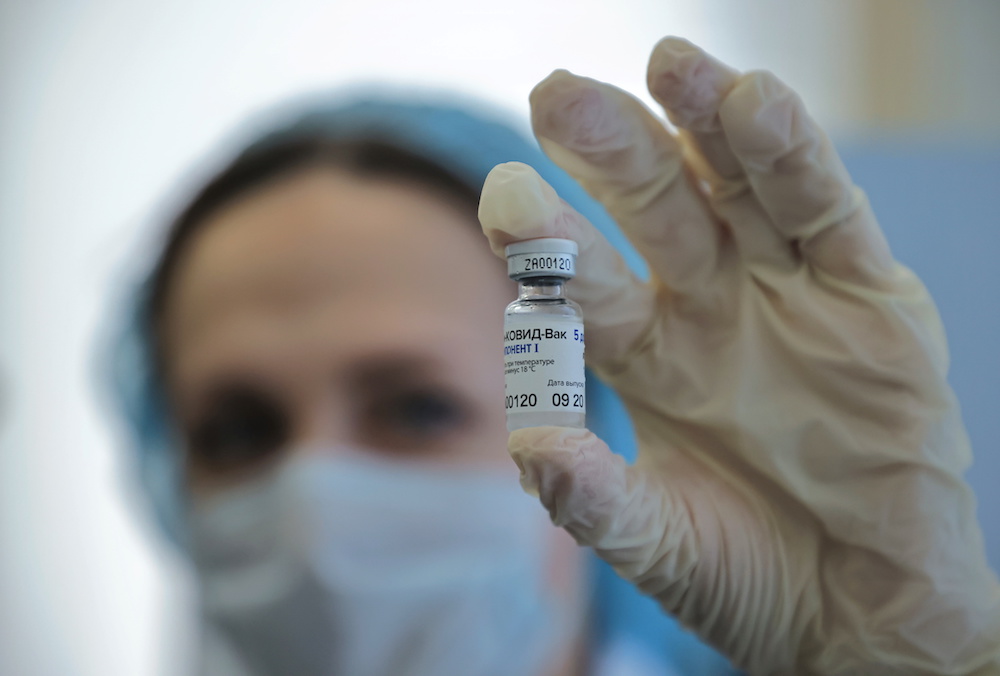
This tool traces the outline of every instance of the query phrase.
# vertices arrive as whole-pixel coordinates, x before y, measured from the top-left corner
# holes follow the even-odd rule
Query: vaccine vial
[[[584,325],[580,306],[565,296],[565,285],[575,274],[577,244],[569,239],[542,238],[518,242],[507,246],[508,275],[519,284],[518,298],[506,308],[504,329],[505,389],[507,425],[509,431],[525,427],[550,425],[581,428],[585,426]]]

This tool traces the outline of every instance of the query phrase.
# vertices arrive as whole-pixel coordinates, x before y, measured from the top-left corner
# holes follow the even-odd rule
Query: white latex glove
[[[631,467],[588,431],[553,427],[521,429],[510,436],[510,452],[521,469],[524,489],[538,494],[554,520],[740,666],[756,674],[1000,674],[1000,587],[986,563],[971,491],[960,476],[971,460],[968,442],[946,375],[948,359],[944,333],[931,298],[916,276],[893,260],[862,192],[853,185],[833,149],[793,92],[768,72],[737,73],[683,40],[668,37],[653,50],[648,85],[680,132],[674,136],[640,102],[614,87],[557,70],[531,93],[534,130],[544,150],[607,207],[648,263],[653,279],[641,283],[602,236],[524,164],[501,165],[490,174],[483,191],[479,218],[497,256],[510,241],[549,236],[572,238],[579,243],[578,276],[567,287],[585,313],[588,364],[621,395],[632,417],[641,451]]]

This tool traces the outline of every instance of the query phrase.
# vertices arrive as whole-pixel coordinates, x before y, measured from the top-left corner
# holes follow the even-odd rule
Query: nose
[[[337,450],[357,445],[356,433],[349,398],[340,393],[327,390],[316,393],[302,401],[298,408],[291,440],[292,447],[304,453],[336,454],[343,451]]]

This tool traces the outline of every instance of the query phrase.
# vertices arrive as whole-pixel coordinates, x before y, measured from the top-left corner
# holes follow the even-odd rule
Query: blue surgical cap
[[[247,147],[247,152],[300,137],[324,136],[333,139],[377,139],[420,155],[442,166],[478,191],[493,166],[508,161],[521,161],[534,167],[568,202],[580,211],[638,266],[640,260],[603,208],[586,194],[584,190],[541,152],[536,144],[482,105],[472,104],[423,103],[413,96],[380,95],[374,96],[341,96],[312,100],[282,114],[286,121],[258,135]],[[171,540],[184,546],[183,497],[178,443],[167,416],[163,387],[158,380],[152,350],[148,309],[150,281],[145,281],[133,297],[110,354],[114,403],[123,413],[141,484],[153,507],[158,522]],[[635,454],[630,434],[621,439],[618,448],[627,455]],[[596,425],[611,435],[613,425]],[[598,388],[593,394],[599,401],[603,394]]]
[[[479,190],[490,170],[497,164],[515,160],[531,165],[571,205],[589,219],[622,254],[633,269],[644,275],[644,264],[603,207],[540,150],[536,143],[486,106],[469,103],[422,102],[414,95],[340,95],[311,100],[284,114],[288,121],[262,134],[248,146],[248,151],[301,136],[323,136],[333,139],[365,138],[382,140],[434,161]],[[166,535],[186,549],[180,452],[166,413],[164,392],[155,369],[148,326],[148,281],[138,288],[111,350],[110,361],[114,399],[126,421],[140,482]],[[598,633],[606,639],[622,634],[661,653],[667,649],[675,666],[694,669],[701,674],[715,673],[725,662],[684,632],[649,599],[643,596],[602,563],[596,568],[596,620]],[[588,426],[630,461],[635,456],[635,444],[626,412],[613,393],[592,376],[588,380]]]

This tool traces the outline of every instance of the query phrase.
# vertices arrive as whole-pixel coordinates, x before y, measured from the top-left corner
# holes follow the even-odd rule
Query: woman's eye
[[[281,408],[264,395],[251,391],[238,389],[224,392],[217,395],[205,414],[188,431],[188,444],[193,462],[210,471],[221,472],[240,469],[254,465],[276,456],[287,441],[289,429],[288,421]]]
[[[467,414],[465,406],[453,395],[447,393],[428,391],[414,391],[384,397],[373,403],[370,410],[371,422],[382,435],[392,434],[406,441],[420,442],[434,440],[460,428],[466,422]]]

